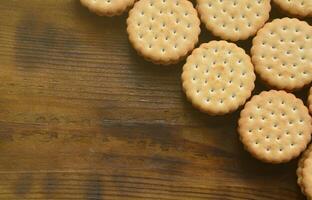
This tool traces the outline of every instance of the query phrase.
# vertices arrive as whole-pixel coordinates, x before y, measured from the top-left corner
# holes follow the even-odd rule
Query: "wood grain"
[[[154,200],[215,199],[226,200],[247,199],[258,200],[263,199],[286,200],[303,199],[296,182],[295,172],[297,160],[281,165],[272,165],[264,164],[252,158],[243,148],[238,139],[236,125],[239,112],[221,117],[210,117],[196,110],[187,102],[181,89],[180,76],[183,63],[170,67],[163,67],[150,64],[138,56],[129,44],[125,28],[126,15],[113,18],[98,17],[90,13],[80,5],[78,0],[11,0],[0,2],[0,172],[0,199],[149,199]],[[206,30],[201,33],[201,43],[214,39]],[[237,43],[249,52],[250,40]],[[273,18],[285,16],[274,9],[272,13]],[[306,89],[297,94],[305,99]],[[265,88],[258,82],[257,93]]]

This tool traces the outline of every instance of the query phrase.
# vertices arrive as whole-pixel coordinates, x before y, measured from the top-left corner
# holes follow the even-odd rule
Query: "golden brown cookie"
[[[305,159],[309,157],[310,155],[311,150],[312,152],[312,145],[308,145],[310,146],[305,150],[300,159],[298,163],[298,167],[296,172],[297,174],[298,179],[297,180],[298,185],[299,185],[302,192],[303,193],[305,194],[305,190],[304,186],[302,182],[302,171],[304,164]]]
[[[256,158],[265,162],[274,163],[281,163],[286,162],[298,156],[305,149],[311,138],[312,126],[312,120],[309,114],[308,110],[300,99],[296,98],[293,94],[282,91],[271,90],[262,92],[259,95],[253,96],[251,100],[247,102],[244,108],[241,112],[238,124],[238,131],[240,135],[240,138],[246,149]]]
[[[311,114],[312,114],[312,87],[310,87],[308,98],[308,102],[306,103],[308,103],[308,107]]]
[[[167,65],[179,62],[181,60],[187,56],[189,52],[193,49],[198,41],[198,37],[200,33],[200,21],[197,15],[197,13],[191,2],[186,0],[141,0],[135,4],[135,5],[129,14],[127,21],[127,28],[129,39],[131,43],[138,53],[146,59],[155,63]]]
[[[289,13],[293,15],[304,17],[308,16],[312,16],[312,1],[310,0],[273,0],[280,8]]]
[[[100,16],[112,16],[119,15],[126,11],[128,8],[132,7],[134,3],[137,0],[80,0],[82,4],[82,5],[86,6],[89,10],[95,13]]]
[[[225,41],[213,41],[208,43],[203,44],[192,52],[183,68],[182,79],[183,88],[187,97],[196,108],[211,115],[222,115],[233,111],[245,103],[245,101],[249,98],[254,87],[255,76],[253,66],[249,57],[244,50],[240,48],[233,43],[229,43]]]
[[[222,39],[234,41],[247,39],[249,37],[255,34],[264,24],[269,18],[269,13],[271,9],[270,0],[206,0],[197,0],[197,9],[201,18],[201,21],[206,25],[207,29],[211,31],[214,35],[222,38]]]
[[[298,183],[302,191],[307,197],[308,200],[312,199],[312,151],[310,146],[303,155],[299,162],[297,171],[298,179]]]
[[[285,18],[281,19],[276,19],[271,22],[266,24],[263,28],[258,31],[257,35],[253,40],[253,45],[251,51],[252,59],[256,71],[264,82],[270,86],[277,89],[292,90],[299,89],[308,84],[312,81],[312,27],[307,23],[296,19]]]

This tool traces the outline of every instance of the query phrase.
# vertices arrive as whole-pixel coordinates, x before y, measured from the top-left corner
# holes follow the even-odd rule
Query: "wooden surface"
[[[211,117],[196,110],[187,102],[181,89],[180,76],[183,63],[170,67],[156,66],[142,60],[129,45],[125,28],[126,15],[114,18],[97,17],[81,7],[78,0],[0,0],[0,199],[152,199],[156,200],[213,199],[227,200],[250,199],[257,200],[261,199],[288,200],[304,199],[297,186],[295,173],[297,160],[281,165],[264,164],[254,159],[243,149],[236,132],[238,112],[224,117]],[[201,42],[206,42],[212,39],[211,34],[204,30],[201,35]],[[237,43],[249,52],[250,40]],[[273,9],[273,17],[286,16]],[[258,83],[257,93],[264,88]]]

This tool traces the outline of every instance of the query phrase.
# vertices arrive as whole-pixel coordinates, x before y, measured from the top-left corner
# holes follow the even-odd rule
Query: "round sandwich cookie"
[[[308,102],[307,102],[310,113],[312,114],[312,88],[311,86],[309,91],[308,98]]]
[[[177,63],[187,56],[189,52],[193,50],[198,40],[200,32],[200,21],[196,11],[191,2],[187,0],[139,0],[134,6],[129,13],[129,16],[127,20],[127,30],[129,37],[131,43],[138,53],[146,59],[156,64],[160,64],[167,65]]]
[[[312,1],[310,0],[273,0],[275,4],[276,4],[283,10],[293,15],[298,16],[304,17],[308,16],[312,16]]]
[[[309,200],[310,199],[312,199],[312,194],[308,195],[306,194],[305,189],[305,185],[303,183],[303,176],[302,174],[305,160],[311,156],[312,156],[311,152],[312,150],[312,145],[308,145],[310,146],[305,150],[300,159],[298,163],[298,167],[296,171],[297,175],[297,182],[300,187],[301,190],[303,194],[307,195],[305,196],[310,196]],[[310,172],[311,174],[312,172],[312,171]]]
[[[259,95],[253,96],[251,100],[247,102],[244,108],[241,112],[238,124],[238,130],[241,140],[244,145],[246,150],[250,152],[256,158],[265,162],[272,163],[281,163],[286,162],[298,156],[301,152],[305,150],[307,145],[311,141],[312,124],[312,120],[309,114],[308,110],[300,99],[296,98],[293,94],[282,91],[271,90],[262,92]]]
[[[244,104],[247,99],[251,96],[251,93],[255,86],[255,76],[254,69],[249,56],[245,52],[245,51],[234,44],[224,41],[210,41],[212,42],[202,44],[199,48],[195,49],[187,59],[186,63],[183,68],[183,72],[181,77],[183,88],[189,101],[197,108],[203,112],[213,115],[221,115],[229,113],[236,110],[240,106]]]
[[[132,7],[134,3],[137,0],[80,0],[82,5],[83,5],[89,9],[90,11],[95,13],[100,16],[111,16],[120,15],[131,7]]]
[[[251,50],[252,60],[255,67],[255,71],[259,74],[260,78],[268,85],[274,88],[287,90],[289,91],[299,89],[308,84],[312,81],[312,28],[308,23],[296,19],[285,18],[281,19],[276,19],[271,22],[266,24],[263,28],[259,30],[252,42],[253,44]]]
[[[206,25],[207,29],[217,36],[225,40],[229,40],[234,41],[247,39],[249,37],[255,34],[265,23],[269,18],[269,13],[271,9],[270,0],[206,0],[197,0],[197,8],[202,22]]]

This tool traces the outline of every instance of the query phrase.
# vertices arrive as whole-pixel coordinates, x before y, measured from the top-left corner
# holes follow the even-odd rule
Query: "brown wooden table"
[[[187,101],[181,89],[180,76],[183,63],[170,67],[155,66],[139,57],[129,44],[127,37],[125,20],[127,15],[113,18],[97,17],[81,6],[78,0],[0,0],[0,199],[153,199],[157,200],[216,199],[224,200],[245,199],[272,199],[291,200],[304,198],[296,184],[296,171],[297,160],[281,165],[273,165],[261,163],[245,152],[236,132],[237,120],[239,111],[227,116],[219,117],[211,117],[196,110]],[[206,30],[201,33],[201,43],[214,39]],[[237,43],[249,52],[251,40]],[[286,16],[273,9],[272,18]],[[255,93],[265,89],[259,81]],[[306,90],[299,94],[305,94]]]

